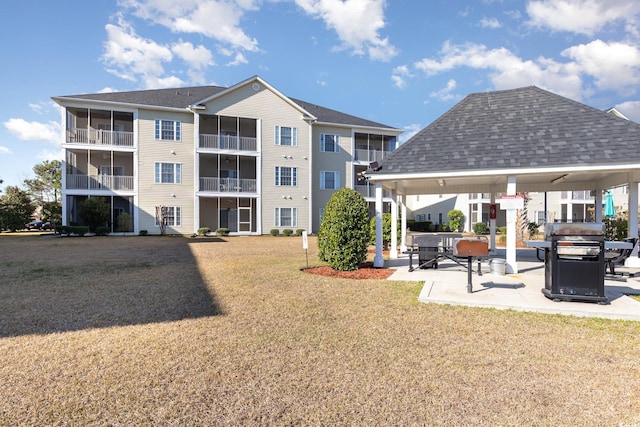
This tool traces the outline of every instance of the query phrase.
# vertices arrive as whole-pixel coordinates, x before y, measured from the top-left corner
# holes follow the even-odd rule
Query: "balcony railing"
[[[205,148],[221,150],[252,151],[257,151],[257,139],[254,137],[249,137],[207,134],[200,134],[200,148]]]
[[[225,193],[230,192],[244,192],[257,193],[257,180],[255,179],[220,178],[212,177],[200,177],[200,191],[211,192],[221,192]]]
[[[99,190],[116,190],[134,190],[134,180],[132,176],[95,175],[71,174],[66,175],[66,189]]]
[[[66,129],[66,143],[91,144],[113,146],[134,147],[134,132],[101,130],[81,128]]]
[[[375,198],[375,186],[373,185],[357,185],[353,187],[357,191],[362,195],[367,198]],[[383,189],[383,196],[384,198],[391,197],[391,192],[388,190]]]
[[[390,154],[390,151],[375,150],[359,149],[355,149],[355,160],[368,162],[379,161]]]

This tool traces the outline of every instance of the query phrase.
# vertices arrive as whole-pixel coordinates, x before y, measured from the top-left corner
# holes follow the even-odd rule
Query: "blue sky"
[[[406,130],[402,141],[437,118],[469,93],[536,85],[600,109],[615,107],[636,122],[640,121],[640,5],[637,0],[387,0],[63,0],[34,0],[5,4],[1,30],[0,177],[5,185],[21,185],[23,180],[32,176],[32,166],[46,159],[60,158],[60,113],[50,96],[210,84],[230,86],[257,74],[286,95]]]

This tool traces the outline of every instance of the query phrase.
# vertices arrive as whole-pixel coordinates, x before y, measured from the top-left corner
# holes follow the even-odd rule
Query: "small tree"
[[[356,270],[366,258],[370,238],[369,229],[368,206],[362,195],[355,190],[344,188],[335,192],[329,200],[325,208],[320,228],[318,234],[319,258],[327,263],[334,269],[345,271]]]
[[[116,220],[117,222],[117,226],[116,231],[124,233],[127,232],[131,231],[132,226],[131,221],[131,216],[129,213],[123,212],[119,214]]]
[[[384,249],[388,249],[390,245],[391,240],[392,222],[392,218],[391,213],[383,213],[382,219],[382,223],[383,229],[382,228],[383,245]],[[370,219],[370,244],[376,244],[376,218],[375,216]],[[402,231],[400,221],[398,221],[397,226],[397,242],[395,243],[400,243],[401,239],[401,233]]]
[[[110,217],[110,208],[103,198],[99,197],[92,197],[81,203],[79,207],[79,217],[88,225],[91,232],[95,232],[97,227],[109,225],[108,224]]]
[[[464,222],[464,213],[459,210],[456,209],[449,211],[447,215],[449,220],[449,227],[451,231],[462,231]]]
[[[28,193],[16,186],[7,186],[4,193],[0,199],[0,228],[4,228],[13,231],[24,229],[26,223],[31,221],[31,217],[35,209],[35,207]]]

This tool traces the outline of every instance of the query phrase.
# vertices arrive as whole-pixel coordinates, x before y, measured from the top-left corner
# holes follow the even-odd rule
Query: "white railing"
[[[200,148],[206,148],[224,150],[249,151],[257,151],[257,139],[253,137],[243,137],[223,135],[222,136],[211,134],[200,134]]]
[[[381,160],[390,153],[389,151],[360,149],[355,149],[355,160],[368,162],[379,161]]]
[[[200,191],[213,192],[249,192],[253,193],[257,192],[257,180],[255,179],[220,178],[212,177],[200,177]]]
[[[134,147],[134,132],[101,130],[80,128],[72,128],[66,130],[66,143],[92,144],[113,146]]]
[[[68,174],[66,177],[66,189],[73,189],[98,190],[134,190],[134,180],[132,176],[95,175],[73,174]]]

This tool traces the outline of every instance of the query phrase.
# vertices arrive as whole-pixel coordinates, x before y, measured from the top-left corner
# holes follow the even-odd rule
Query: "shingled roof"
[[[227,87],[213,86],[197,86],[189,87],[105,93],[83,94],[53,97],[58,100],[87,100],[136,106],[185,109],[190,106],[198,105],[202,101],[228,89]],[[392,130],[396,129],[386,125],[344,113],[301,100],[288,98],[293,102],[317,118],[318,122],[352,126],[372,127]]]
[[[396,175],[415,175],[423,173],[481,172],[485,170],[509,170],[571,166],[616,165],[640,163],[640,125],[533,86],[510,90],[470,94],[434,122],[415,135],[382,161],[379,170],[372,172],[372,176]]]

